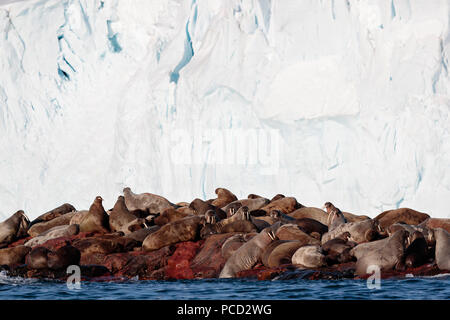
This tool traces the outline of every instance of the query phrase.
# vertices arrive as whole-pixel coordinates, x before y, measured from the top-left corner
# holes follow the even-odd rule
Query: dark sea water
[[[173,299],[215,299],[219,300],[260,299],[264,300],[295,299],[409,299],[427,300],[432,299],[450,299],[450,275],[444,275],[432,277],[381,280],[381,289],[368,289],[366,280],[278,280],[268,281],[225,279],[203,280],[155,281],[145,281],[133,280],[122,282],[81,282],[81,289],[69,289],[64,281],[45,281],[33,279],[11,278],[0,272],[0,300],[11,299],[81,299],[86,300],[109,299],[139,299],[144,300]]]

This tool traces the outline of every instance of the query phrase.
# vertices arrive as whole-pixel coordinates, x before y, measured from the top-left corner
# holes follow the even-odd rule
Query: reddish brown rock
[[[175,246],[167,246],[160,249],[151,252],[139,251],[128,253],[130,258],[130,259],[122,269],[113,274],[117,277],[126,277],[128,278],[137,277],[141,280],[146,280],[155,279],[162,280],[163,278],[164,270],[159,270],[167,266],[168,258],[172,255],[175,250]]]
[[[222,252],[221,251],[223,243],[230,237],[234,235],[234,233],[227,233],[225,234],[217,234],[209,236],[205,241],[200,251],[192,261],[191,265],[191,269],[194,274],[194,278],[217,278],[226,261],[222,256]]]
[[[165,270],[166,278],[169,279],[194,279],[194,273],[190,266],[192,260],[193,260],[203,243],[203,240],[195,242],[190,241],[178,243],[175,245],[176,249],[174,253],[168,260],[167,266]]]

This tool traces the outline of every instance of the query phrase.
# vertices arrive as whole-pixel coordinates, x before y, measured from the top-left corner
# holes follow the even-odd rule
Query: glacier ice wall
[[[448,57],[450,48],[449,1],[404,0],[368,1],[338,0],[323,1],[271,0],[35,0],[0,5],[0,215],[5,217],[21,208],[34,217],[66,201],[78,208],[87,208],[96,195],[103,195],[106,208],[111,207],[125,185],[136,191],[162,194],[174,202],[213,197],[217,186],[229,188],[240,197],[255,193],[270,197],[277,193],[292,195],[305,205],[320,206],[327,200],[348,211],[373,216],[385,209],[407,206],[441,217],[450,217],[445,200],[450,198],[450,142]],[[236,134],[230,144],[239,143],[242,132],[277,132],[276,167],[268,172],[262,163],[209,161],[213,154],[211,139],[202,135],[209,130]],[[176,162],[178,155],[192,161]]]

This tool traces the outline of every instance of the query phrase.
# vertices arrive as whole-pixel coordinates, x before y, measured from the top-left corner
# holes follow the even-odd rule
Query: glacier
[[[326,200],[347,211],[372,216],[391,208],[410,207],[437,217],[450,217],[446,203],[450,196],[450,106],[448,64],[450,48],[450,2],[446,0],[366,0],[282,0],[31,0],[0,3],[0,216],[5,218],[21,208],[32,218],[65,202],[71,203],[78,209],[88,208],[97,194],[105,199],[105,208],[111,208],[125,185],[137,192],[150,192],[162,195],[174,202],[213,198],[216,186],[228,188],[241,198],[252,192],[269,198],[278,193],[295,196],[301,204],[321,207]],[[273,151],[268,160],[273,166],[267,170],[267,160],[249,161],[250,154],[243,155],[243,161],[212,161],[211,157],[229,155],[218,152],[213,140],[225,132],[229,138],[228,147],[246,140],[246,133],[262,133]]]

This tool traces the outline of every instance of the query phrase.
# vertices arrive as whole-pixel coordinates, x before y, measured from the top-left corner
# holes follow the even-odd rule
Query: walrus
[[[48,221],[58,217],[64,214],[74,211],[76,211],[75,207],[68,203],[66,203],[45,213],[39,216],[30,223],[29,227],[37,223],[42,222]]]
[[[81,255],[79,250],[71,245],[66,245],[61,247],[54,252],[52,251],[48,252],[47,257],[47,264],[49,268],[55,270],[67,268],[70,265],[79,265]]]
[[[190,203],[189,208],[195,211],[195,214],[201,216],[205,215],[207,211],[212,210],[219,219],[223,219],[228,217],[225,211],[220,208],[216,207],[213,205],[207,202],[197,198]]]
[[[200,228],[204,222],[204,218],[197,216],[190,216],[180,220],[174,221],[163,226],[155,232],[148,235],[144,240],[142,246],[143,250],[148,251],[152,251],[157,250],[165,246],[173,244],[184,241],[189,241],[194,240],[198,237],[200,232]]]
[[[254,194],[250,194],[246,197],[249,199],[263,198],[264,197]]]
[[[372,220],[364,220],[359,222],[355,222],[342,224],[333,230],[323,234],[322,239],[322,244],[334,238],[338,237],[345,232],[349,232],[351,235],[350,241],[351,240],[357,243],[368,242],[375,240],[377,237],[379,228],[378,221],[370,219]]]
[[[291,264],[293,255],[299,248],[304,245],[299,241],[286,241],[285,243],[281,243],[274,248],[267,259],[267,267],[274,268],[284,264]]]
[[[320,240],[317,239],[304,232],[298,225],[292,224],[285,224],[281,226],[280,226],[276,232],[276,235],[278,239],[283,240],[293,240],[300,241],[303,245],[312,244],[316,245],[320,245]]]
[[[89,209],[89,212],[83,216],[79,224],[80,228],[80,232],[96,232],[105,233],[109,232],[109,227],[108,216],[103,207],[102,203],[103,199],[99,196],[97,196],[92,204]]]
[[[273,202],[283,198],[284,198],[286,197],[282,194],[278,194],[274,196],[270,201],[271,202]]]
[[[432,229],[441,228],[445,230],[450,233],[450,219],[446,218],[431,218],[427,219],[420,224],[419,225],[420,227],[424,227]]]
[[[428,228],[424,226],[420,225],[410,225],[399,222],[391,225],[387,228],[386,233],[390,236],[394,234],[397,230],[403,229],[409,232],[411,238],[416,231],[421,233],[425,239],[428,245],[429,246],[433,246],[435,245],[435,241],[433,232]]]
[[[82,220],[84,216],[84,215],[88,214],[89,211],[87,210],[81,210],[79,211],[75,211],[72,216],[70,220],[69,224],[75,224],[79,225]]]
[[[79,250],[82,256],[92,254],[108,254],[126,251],[124,247],[124,242],[117,239],[105,237],[106,238],[96,237],[91,237],[85,238],[75,240],[72,244],[72,246]]]
[[[239,208],[236,213],[229,217],[221,220],[216,223],[216,225],[220,228],[226,225],[239,220],[250,220],[250,216],[248,207],[244,206],[243,206]]]
[[[236,196],[231,192],[228,190],[224,188],[218,188],[214,191],[217,195],[217,199],[213,200],[211,204],[215,206],[216,207],[221,208],[225,206],[234,201],[238,200]]]
[[[276,210],[280,211],[285,214],[291,213],[300,207],[297,201],[294,197],[284,197],[277,200],[272,201],[268,204],[260,208],[260,210],[262,210],[266,212],[266,214],[270,214],[271,210]]]
[[[257,235],[243,245],[228,259],[220,273],[219,278],[230,278],[235,277],[238,272],[241,271],[250,269],[259,261],[264,250],[266,246],[276,239],[273,231],[268,228],[263,230]]]
[[[429,255],[428,249],[428,245],[423,234],[418,231],[414,231],[411,236],[410,245],[406,248],[403,259],[401,263],[404,264],[405,268],[413,268],[418,267],[426,263],[428,259]]]
[[[325,256],[322,252],[321,247],[317,245],[307,245],[301,247],[296,250],[291,259],[293,264],[302,266],[306,268],[318,268],[326,265],[326,261]]]
[[[27,235],[27,230],[30,222],[28,218],[25,214],[23,210],[19,210],[10,217],[1,223],[0,224],[0,248],[4,248],[14,241],[24,237]]]
[[[231,257],[234,252],[238,250],[241,246],[255,236],[258,233],[239,233],[230,237],[222,244],[221,251],[222,257],[226,260]]]
[[[28,254],[25,259],[25,263],[29,269],[43,269],[48,268],[48,254],[50,250],[44,247],[34,247]]]
[[[154,225],[156,226],[152,226],[145,228],[137,230],[124,236],[126,238],[134,239],[136,241],[142,244],[142,243],[148,235],[160,229],[160,226]]]
[[[387,244],[389,240],[389,236],[388,238],[386,238],[369,242],[365,242],[358,244],[350,250],[350,254],[357,259],[359,259],[368,253],[369,253]]]
[[[75,224],[73,225],[66,225],[58,226],[54,227],[31,239],[24,243],[24,245],[31,247],[36,247],[34,246],[40,245],[51,239],[54,239],[60,237],[69,237],[73,235],[75,235],[79,233],[79,226]]]
[[[353,256],[349,253],[351,249],[356,246],[356,243],[349,241],[351,235],[349,232],[345,232],[338,237],[328,241],[322,245],[322,249],[326,256],[326,260],[328,265],[339,263],[345,263],[353,260]]]
[[[326,212],[318,208],[312,207],[303,207],[299,209],[298,209],[293,212],[288,214],[290,216],[297,219],[306,218],[308,218],[316,220],[325,225],[327,225],[328,215]]]
[[[19,245],[14,247],[8,248],[0,249],[0,266],[3,265],[8,265],[8,266],[20,264],[24,261],[25,256],[31,251],[31,248],[27,246],[21,245]]]
[[[345,218],[347,222],[356,222],[370,219],[371,218],[365,215],[357,215],[347,212],[341,211]],[[329,215],[333,209],[336,208],[331,202],[326,202],[324,205],[323,210],[324,208]]]
[[[30,236],[35,237],[56,226],[69,225],[71,220],[76,213],[75,211],[71,211],[73,212],[66,213],[60,216],[48,221],[42,222],[37,223],[30,227],[27,232]]]
[[[409,233],[404,230],[398,230],[395,234],[388,238],[386,242],[380,247],[376,247],[371,251],[367,253],[361,257],[357,259],[356,264],[356,274],[361,276],[367,274],[369,266],[378,266],[381,271],[385,271],[392,270],[400,263],[403,257],[407,243]]]
[[[227,215],[227,216],[231,215],[229,213],[230,209],[233,209],[235,213],[240,207],[245,206],[248,208],[249,212],[257,210],[261,208],[269,203],[269,200],[265,198],[257,198],[253,199],[248,199],[236,200],[221,208]]]
[[[441,228],[433,229],[435,240],[436,238],[435,256],[436,264],[440,270],[450,270],[450,234],[445,230]]]
[[[278,246],[283,243],[289,242],[289,240],[283,240],[277,239],[273,241],[268,245],[266,246],[261,255],[261,261],[263,265],[267,267],[269,266],[268,261],[268,259],[273,250]]]
[[[253,217],[254,216],[250,216],[250,221],[254,224],[258,231],[259,232],[268,227],[270,227],[271,224],[266,221],[266,220]]]
[[[283,223],[294,224],[298,225],[302,231],[303,230],[306,234],[318,233],[320,236],[327,232],[328,232],[328,227],[325,225],[314,219],[308,218],[303,218],[297,219],[285,214],[278,210],[271,210],[270,217],[277,219]]]
[[[147,211],[151,214],[158,213],[162,212],[163,210],[172,207],[176,206],[162,196],[149,193],[145,193],[137,194],[133,193],[129,187],[125,187],[123,191],[126,207],[131,211],[136,210],[140,210]]]
[[[257,228],[251,221],[247,220],[237,220],[230,223],[223,225],[217,224],[206,224],[201,228],[200,235],[200,239],[204,239],[210,235],[214,234],[238,232],[243,233],[251,233],[258,232]]]
[[[334,229],[340,225],[347,223],[347,221],[341,210],[335,207],[332,203],[328,202],[326,202],[324,206],[324,209],[325,207],[328,214],[328,216],[327,223],[329,231],[333,230]]]
[[[399,208],[401,209],[388,210],[376,216],[373,220],[379,221],[379,224],[382,229],[385,229],[391,225],[398,222],[403,222],[410,225],[417,225],[421,223],[430,217],[428,214],[416,211],[412,209],[408,208]]]
[[[125,199],[123,196],[119,196],[109,216],[109,226],[111,231],[122,231],[125,233],[127,233],[131,222],[136,220],[137,216],[132,214],[128,209],[125,204]]]

